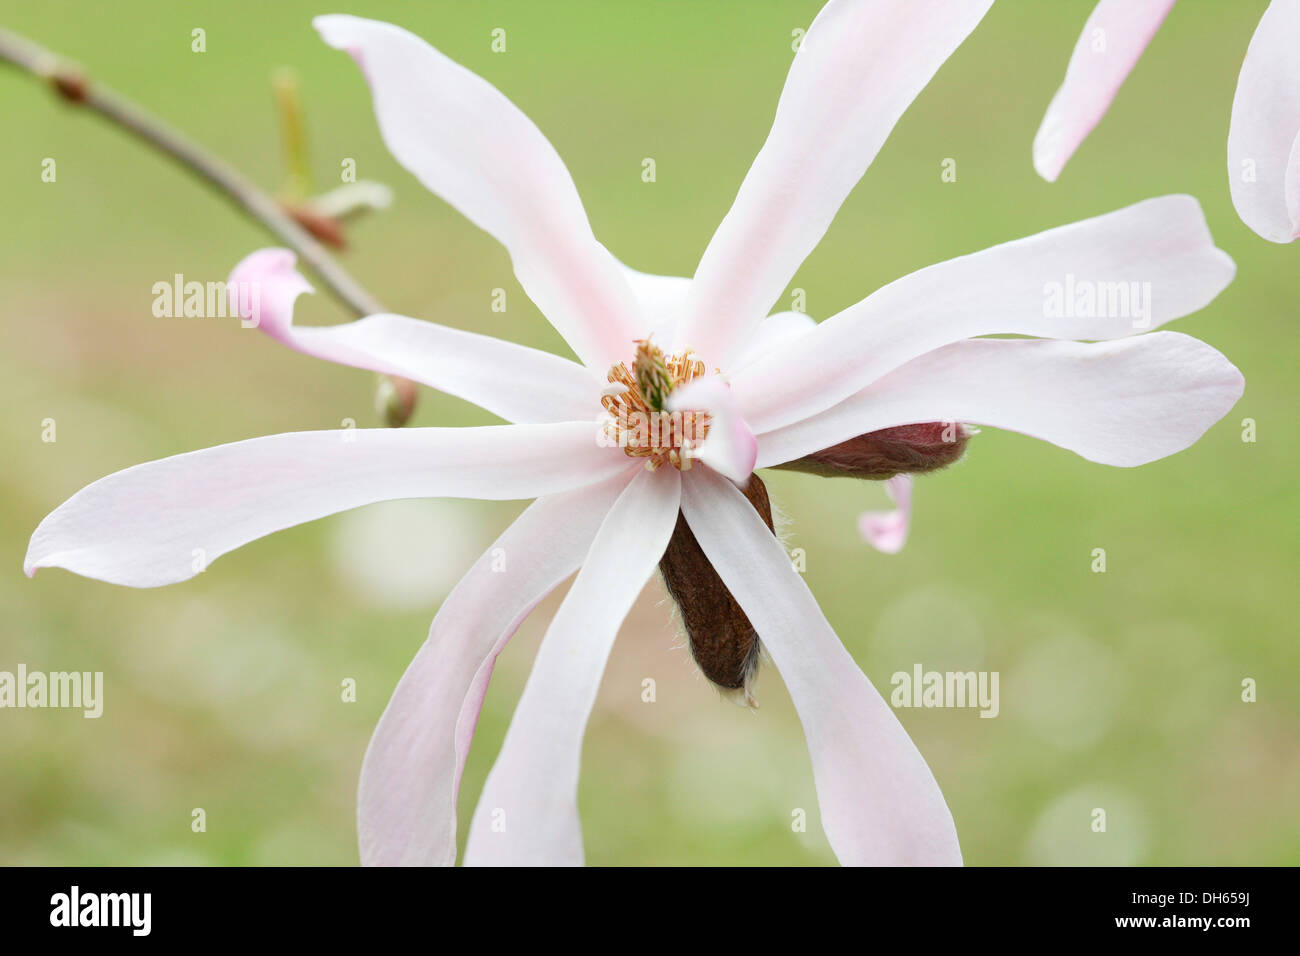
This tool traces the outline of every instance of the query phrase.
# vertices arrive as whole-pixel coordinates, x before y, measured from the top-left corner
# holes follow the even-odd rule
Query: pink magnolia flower
[[[624,267],[594,238],[571,176],[541,132],[494,87],[399,27],[348,16],[319,17],[318,31],[361,64],[387,147],[418,179],[507,246],[520,283],[573,349],[580,362],[394,314],[331,327],[294,327],[291,309],[307,286],[285,250],[258,251],[237,266],[231,282],[259,284],[260,328],[294,350],[411,379],[475,402],[509,423],[485,427],[301,432],[237,442],[130,468],[85,487],[45,519],[32,537],[25,569],[54,566],[122,585],[159,586],[194,576],[196,549],[210,559],[273,531],[372,502],[407,497],[536,498],[447,597],[376,729],[362,768],[358,812],[364,864],[454,863],[459,780],[496,658],[526,616],[575,571],[577,577],[549,627],[470,825],[466,863],[579,863],[584,859],[576,799],[582,740],[609,652],[625,615],[658,565],[683,608],[696,656],[716,684],[748,688],[759,639],[782,674],[807,736],[823,828],[844,864],[960,864],[956,829],[934,777],[894,714],[844,648],[774,533],[757,468],[777,466],[878,477],[943,464],[961,451],[930,434],[944,422],[980,422],[1041,437],[1099,462],[1131,467],[1190,445],[1240,397],[1241,374],[1211,346],[1170,331],[1138,335],[1129,317],[1044,308],[1044,284],[1071,276],[1150,284],[1150,327],[1202,308],[1232,280],[1234,264],[1214,246],[1195,200],[1169,196],[933,266],[898,280],[819,324],[798,313],[767,314],[913,98],[983,15],[992,0],[831,0],[813,24],[792,64],[771,132],[691,279],[640,274]],[[1040,339],[978,338],[996,332]]]
[[[1300,238],[1300,56],[1300,0],[1273,0],[1259,22],[1246,53],[1237,84],[1228,137],[1228,170],[1231,197],[1240,217],[1257,235],[1282,244]],[[1052,99],[1033,143],[1033,164],[1044,180],[1055,181],[1077,148],[1106,113],[1117,92],[1173,6],[1175,0],[1100,0],[1086,23],[1072,55],[1063,84]]]

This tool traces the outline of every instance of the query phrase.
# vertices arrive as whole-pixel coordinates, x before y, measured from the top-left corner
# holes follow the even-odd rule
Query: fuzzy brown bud
[[[376,409],[388,427],[403,427],[414,412],[417,395],[414,383],[406,379],[395,376],[386,376],[380,378],[376,393],[375,401]]]
[[[746,704],[755,705],[752,688],[761,652],[761,645],[753,626],[704,553],[683,515],[679,513],[675,529],[660,566],[668,592],[678,606],[694,658],[706,678],[726,691],[743,690]],[[770,529],[774,529],[770,501],[763,481],[755,474],[750,476],[745,495]]]
[[[75,71],[67,70],[54,73],[50,78],[50,81],[56,91],[66,100],[73,103],[81,103],[86,101],[89,91],[89,85],[85,76]]]
[[[944,468],[961,458],[974,431],[965,425],[954,422],[931,422],[892,427],[863,434],[825,449],[775,467],[830,477],[849,477],[872,480],[886,480],[902,473],[919,474]]]

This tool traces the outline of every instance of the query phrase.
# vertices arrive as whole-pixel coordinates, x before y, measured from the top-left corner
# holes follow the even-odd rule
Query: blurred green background
[[[1029,145],[1092,3],[1003,0],[918,98],[795,281],[820,319],[917,267],[1168,192],[1196,194],[1239,276],[1210,307],[1175,326],[1221,348],[1247,375],[1242,402],[1189,451],[1137,470],[1105,468],[1035,439],[984,429],[959,467],[918,481],[912,539],[901,556],[879,556],[857,538],[856,515],[887,504],[881,487],[780,473],[766,479],[807,559],[807,579],[845,643],[879,688],[895,670],[977,668],[1001,673],[1001,716],[987,721],[972,710],[899,711],[950,801],[968,863],[1275,864],[1300,862],[1300,675],[1294,619],[1297,557],[1295,352],[1300,247],[1268,244],[1238,221],[1227,194],[1225,143],[1237,69],[1265,0],[1179,3],[1113,106],[1054,187],[1033,174]],[[103,718],[56,710],[0,711],[0,862],[12,864],[352,864],[356,858],[353,818],[358,767],[370,732],[443,596],[522,503],[400,502],[328,519],[253,543],[182,586],[137,592],[47,570],[29,582],[20,570],[28,536],[43,516],[89,481],[144,460],[273,432],[374,423],[372,375],[303,358],[228,320],[153,318],[154,281],[215,280],[269,237],[173,165],[98,120],[67,108],[26,75],[0,68],[0,239],[2,515],[0,519],[0,668],[103,670],[107,687]],[[493,82],[538,123],[570,166],[599,238],[636,269],[689,275],[767,131],[791,57],[791,31],[809,25],[820,2],[369,2],[347,10],[401,23]],[[503,250],[396,166],[382,145],[358,70],[316,38],[309,18],[333,9],[310,2],[0,2],[0,22],[65,54],[276,190],[285,176],[269,76],[287,64],[301,77],[317,186],[336,184],[342,158],[396,189],[396,206],[353,227],[346,265],[393,310],[556,350],[564,346],[520,291]],[[589,726],[579,795],[591,864],[833,864],[819,825],[803,735],[774,668],[764,671],[756,716],[722,701],[694,671],[654,581],[625,625]],[[465,776],[460,815],[467,822],[556,599],[534,613],[500,661]],[[486,412],[424,390],[415,424],[488,424]],[[343,321],[346,311],[322,293],[298,303],[304,325]],[[1091,807],[1108,809],[1108,833],[1090,832]],[[808,810],[808,833],[791,833],[792,809]],[[490,311],[493,288],[508,289],[508,312]],[[1242,679],[1258,681],[1258,703],[1240,701]],[[657,679],[657,703],[641,702],[642,678]],[[490,52],[494,27],[507,30],[507,53]],[[1090,571],[1095,547],[1107,549],[1107,574]],[[44,157],[56,158],[57,183],[40,181]],[[206,29],[207,52],[191,53],[193,28]],[[57,420],[57,443],[41,442],[44,418]],[[1240,440],[1245,417],[1257,420],[1258,442]],[[641,182],[644,157],[656,159],[657,182]],[[946,157],[957,160],[957,183],[940,181]],[[207,811],[207,832],[190,831],[195,807]],[[344,679],[357,680],[357,702],[340,701]]]

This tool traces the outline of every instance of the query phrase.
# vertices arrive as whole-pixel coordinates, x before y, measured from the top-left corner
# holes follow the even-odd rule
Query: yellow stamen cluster
[[[711,421],[707,413],[696,411],[668,412],[662,407],[670,391],[705,374],[705,364],[690,353],[668,357],[648,340],[638,340],[636,357],[632,370],[622,363],[611,366],[607,377],[610,384],[601,397],[602,404],[613,419],[605,425],[606,435],[632,458],[646,458],[646,468],[653,471],[666,463],[682,471],[691,468],[691,453],[706,437]]]

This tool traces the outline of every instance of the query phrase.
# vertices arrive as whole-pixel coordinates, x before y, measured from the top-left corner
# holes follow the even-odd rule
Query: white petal
[[[708,434],[701,445],[692,450],[691,457],[712,468],[743,487],[752,473],[757,452],[756,439],[740,414],[730,387],[718,376],[706,376],[674,389],[668,396],[665,406],[669,412],[677,412],[698,410],[708,412],[712,420]]]
[[[771,314],[759,324],[749,342],[738,355],[734,366],[737,371],[746,367],[769,353],[776,354],[796,338],[812,330],[818,323],[805,313],[794,311]]]
[[[747,421],[757,435],[802,420],[843,400],[909,360],[944,345],[979,335],[1013,333],[1059,339],[1112,339],[1144,331],[1204,307],[1230,282],[1236,269],[1231,259],[1214,245],[1198,203],[1190,196],[1166,196],[934,265],[900,279],[820,324],[785,348],[732,375],[731,380]],[[1078,315],[1084,288],[1095,292],[1093,313]]]
[[[313,23],[327,43],[354,56],[371,86],[380,132],[394,157],[425,185],[506,246],[523,289],[587,366],[599,371],[630,357],[644,326],[616,261],[594,237],[573,180],[557,153],[536,126],[490,83],[444,56],[420,38],[391,24],[344,15],[318,16]]]
[[[1038,340],[975,339],[950,345],[920,357],[823,414],[759,437],[758,468],[788,461],[867,432],[898,425],[934,421],[978,423],[1016,431],[1052,442],[1099,463],[1129,467],[1147,463],[1189,447],[1236,403],[1245,386],[1240,372],[1219,352],[1197,339],[1167,331],[1110,342],[1084,343]]]
[[[1284,244],[1300,237],[1300,0],[1273,0],[1261,19],[1249,45],[1238,80],[1228,139],[1228,168],[1232,200],[1242,220],[1261,237]]]
[[[1052,99],[1033,143],[1034,168],[1046,180],[1055,181],[1071,156],[1105,114],[1121,86],[1172,8],[1175,0],[1100,0],[1087,22],[1072,54],[1063,83]]]
[[[830,0],[804,36],[781,96],[771,131],[697,268],[691,299],[675,348],[692,347],[712,367],[729,368],[755,324],[767,314],[802,262],[820,240],[849,192],[863,175],[905,110],[990,7],[990,0]]]
[[[692,283],[690,278],[643,273],[623,265],[624,274],[650,327],[650,334],[660,347],[671,347],[676,340],[676,332]],[[769,315],[760,322],[734,362],[734,368],[741,368],[815,326],[816,322],[804,312],[787,311]],[[692,351],[691,342],[684,342],[679,347],[681,351]]]
[[[620,263],[622,272],[644,318],[647,332],[661,348],[671,347],[675,337],[675,331],[692,282],[691,278],[647,273],[638,271]]]
[[[579,488],[613,476],[626,467],[626,457],[618,450],[598,447],[595,422],[467,428],[353,429],[288,433],[222,445],[131,467],[84,487],[43,520],[32,536],[24,566],[29,576],[40,567],[62,567],[87,577],[135,587],[152,587],[189,579],[223,554],[267,534],[348,509],[380,501],[415,497],[528,498]]]
[[[598,396],[603,379],[597,379],[589,369],[561,357],[501,340],[399,315],[378,314],[353,322],[324,327],[297,327],[293,325],[294,300],[312,288],[295,268],[296,255],[289,250],[272,248],[252,253],[233,269],[229,282],[240,291],[240,314],[273,339],[301,353],[345,365],[403,377],[470,401],[508,421],[522,423],[572,421],[594,416],[599,411]]]
[[[842,645],[782,547],[738,489],[709,472],[691,472],[683,480],[682,509],[702,549],[755,628],[786,684],[807,736],[823,826],[834,853],[844,865],[960,865],[961,854],[952,817],[931,771],[892,711]]]
[[[913,487],[911,475],[901,474],[885,481],[886,490],[897,507],[890,511],[868,511],[859,515],[859,530],[864,540],[883,553],[896,555],[903,547],[909,534]]]
[[[453,865],[456,855],[456,821],[459,784],[495,661],[524,619],[541,600],[579,568],[609,507],[632,479],[630,470],[602,484],[536,500],[492,545],[445,600],[433,622],[429,636],[402,677],[372,737],[362,768],[358,797],[358,831],[363,865]]]
[[[584,859],[577,805],[577,789],[583,736],[612,644],[623,620],[664,553],[677,520],[680,498],[680,474],[670,467],[653,472],[641,471],[612,507],[572,587],[545,636],[497,760],[487,780],[471,824],[466,854],[466,865],[580,865]]]

